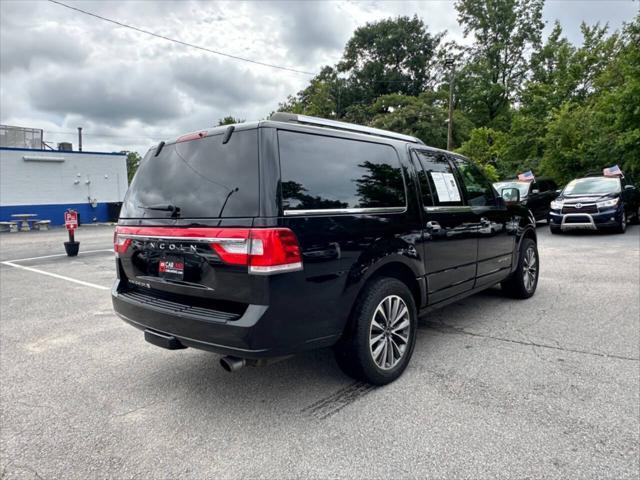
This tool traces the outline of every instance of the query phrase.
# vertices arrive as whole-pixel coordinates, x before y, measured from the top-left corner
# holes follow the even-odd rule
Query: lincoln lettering
[[[197,253],[197,245],[187,245],[171,243],[159,242],[134,242],[135,246],[139,248],[158,250],[164,250],[186,252]]]

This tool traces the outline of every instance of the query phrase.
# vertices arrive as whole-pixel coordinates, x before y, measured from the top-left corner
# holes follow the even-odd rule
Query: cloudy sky
[[[310,76],[234,60],[156,38],[108,23],[46,1],[0,0],[0,122],[4,124],[42,128],[48,142],[71,141],[77,147],[76,127],[83,126],[85,151],[135,150],[144,153],[151,144],[179,134],[215,125],[218,119],[228,115],[246,119],[265,118],[283,99],[304,87]],[[446,30],[450,39],[464,42],[452,1],[285,1],[275,2],[91,1],[61,0],[84,10],[166,36],[233,55],[316,73],[323,64],[335,64],[353,30],[369,21],[400,15],[419,15],[434,32]],[[580,43],[580,21],[608,23],[614,30],[637,13],[640,2],[632,0],[548,0],[543,14],[548,25],[558,18],[572,42]]]

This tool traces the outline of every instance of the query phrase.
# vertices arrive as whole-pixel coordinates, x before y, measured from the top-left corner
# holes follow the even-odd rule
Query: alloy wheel
[[[408,347],[411,331],[410,312],[404,300],[396,295],[389,295],[382,300],[375,310],[371,320],[369,341],[371,356],[377,366],[383,370],[389,370],[396,366],[402,359]]]
[[[523,277],[525,289],[529,292],[531,292],[535,285],[535,280],[536,282],[538,268],[537,263],[537,256],[534,248],[531,246],[526,250],[523,262]]]

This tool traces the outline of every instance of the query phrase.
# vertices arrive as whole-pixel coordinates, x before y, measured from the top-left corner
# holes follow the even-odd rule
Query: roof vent
[[[66,142],[60,142],[62,143],[58,143],[58,151],[72,151],[72,143]]]

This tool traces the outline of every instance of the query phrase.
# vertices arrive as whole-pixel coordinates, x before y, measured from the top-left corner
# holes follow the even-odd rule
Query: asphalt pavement
[[[278,478],[420,478],[453,479],[534,478],[637,479],[640,475],[640,226],[631,226],[625,235],[579,234],[551,236],[546,226],[538,227],[541,274],[536,296],[522,302],[503,297],[498,287],[435,312],[423,319],[411,365],[397,382],[377,389],[354,381],[340,372],[329,350],[313,352],[265,367],[247,368],[231,375],[220,368],[215,354],[194,350],[166,351],[144,342],[142,333],[119,320],[112,312],[109,290],[114,277],[111,227],[84,227],[77,232],[82,254],[73,259],[62,255],[66,231],[0,234],[0,262],[0,284],[0,478],[155,478]]]

